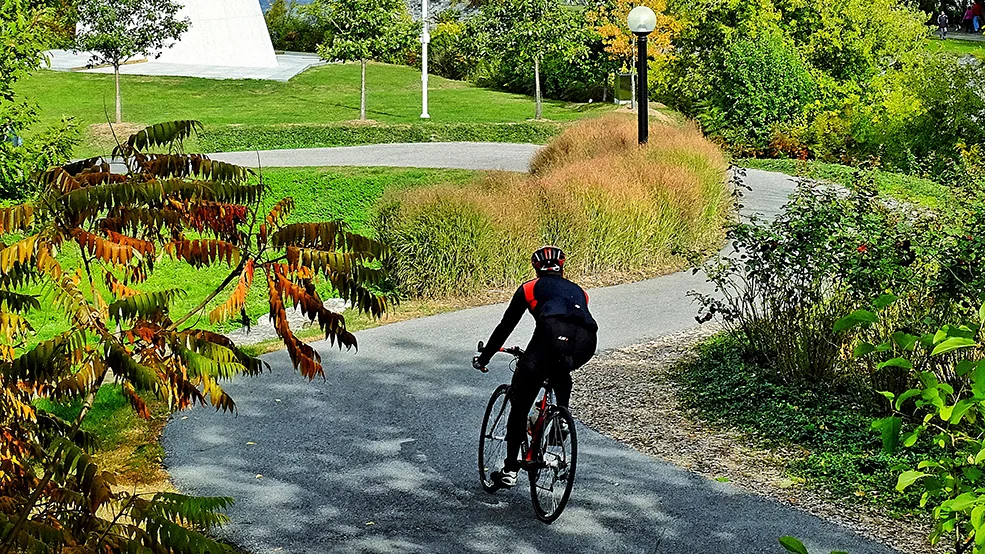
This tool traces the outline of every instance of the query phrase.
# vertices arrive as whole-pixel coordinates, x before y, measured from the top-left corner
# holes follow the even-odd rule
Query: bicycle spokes
[[[530,469],[531,495],[538,518],[547,523],[554,521],[561,513],[570,495],[574,476],[576,446],[573,428],[573,420],[565,408],[553,408],[544,420],[542,432],[537,443],[537,461]]]

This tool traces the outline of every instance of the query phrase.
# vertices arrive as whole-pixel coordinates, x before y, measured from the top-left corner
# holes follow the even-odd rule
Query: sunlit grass
[[[219,80],[179,77],[122,76],[124,121],[144,124],[183,119],[199,119],[209,128],[234,125],[327,124],[359,119],[359,68],[357,64],[334,64],[313,68],[286,82],[251,80]],[[84,154],[103,154],[110,139],[104,131],[98,140],[88,127],[95,124],[105,124],[114,110],[113,75],[40,71],[18,82],[17,93],[39,106],[42,124],[55,123],[64,117],[73,118],[86,133],[86,142],[80,151]],[[429,89],[430,121],[437,123],[499,123],[525,121],[535,115],[532,97],[475,87],[467,83],[431,76]],[[415,68],[373,63],[367,67],[368,117],[380,123],[419,123],[421,110],[420,72]],[[544,118],[557,121],[569,121],[614,109],[611,104],[573,104],[547,100],[544,107]]]

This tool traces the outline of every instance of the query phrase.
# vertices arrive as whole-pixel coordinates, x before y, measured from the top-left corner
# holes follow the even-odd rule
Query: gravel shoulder
[[[796,508],[842,526],[908,554],[947,551],[940,545],[935,549],[925,540],[931,529],[928,522],[892,519],[874,507],[865,505],[840,506],[821,492],[804,487],[790,478],[785,469],[786,461],[802,455],[795,449],[768,449],[757,446],[740,431],[722,428],[703,422],[685,411],[678,399],[679,387],[672,378],[674,366],[694,354],[694,347],[718,331],[715,326],[705,325],[666,335],[639,345],[604,352],[574,374],[574,390],[571,402],[575,416],[587,426],[645,454],[707,477]]]

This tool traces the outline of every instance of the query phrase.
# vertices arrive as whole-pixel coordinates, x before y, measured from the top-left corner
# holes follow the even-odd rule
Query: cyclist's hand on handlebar
[[[488,368],[483,365],[479,362],[479,355],[473,357],[472,363],[472,367],[484,373],[488,372]]]

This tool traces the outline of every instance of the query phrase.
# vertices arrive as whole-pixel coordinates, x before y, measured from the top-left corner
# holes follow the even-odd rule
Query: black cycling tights
[[[571,372],[585,364],[594,355],[597,344],[596,332],[559,319],[549,318],[539,322],[525,353],[519,361],[512,382],[511,408],[507,425],[507,455],[504,465],[505,470],[515,471],[519,469],[518,456],[527,425],[527,416],[544,381],[549,381],[556,395],[558,405],[568,407],[572,387]]]

